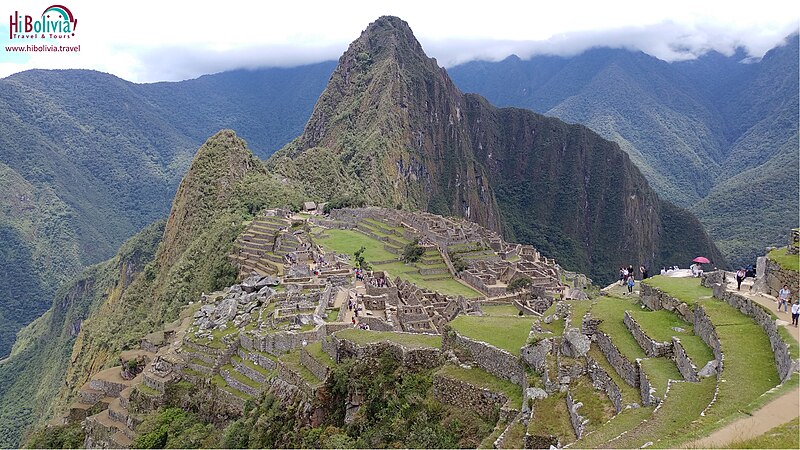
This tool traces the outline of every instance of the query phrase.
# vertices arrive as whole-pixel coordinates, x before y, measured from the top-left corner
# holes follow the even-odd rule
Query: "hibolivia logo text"
[[[77,26],[77,21],[70,10],[66,7],[62,5],[52,5],[44,10],[39,19],[28,15],[21,16],[17,10],[10,16],[9,29],[9,39],[67,39],[75,36],[75,30]]]

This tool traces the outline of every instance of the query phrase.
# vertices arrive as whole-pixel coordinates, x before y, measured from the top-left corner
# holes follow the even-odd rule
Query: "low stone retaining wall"
[[[447,326],[442,336],[442,351],[452,350],[459,347],[468,351],[472,356],[476,364],[481,368],[495,376],[511,381],[513,383],[523,387],[527,380],[520,357],[514,355],[506,351],[484,342],[474,340],[461,335]]]
[[[673,336],[672,341],[674,360],[678,370],[686,381],[695,382],[699,381],[697,366],[695,365],[686,353],[679,338]]]
[[[309,343],[319,341],[319,334],[314,330],[303,332],[279,332],[267,334],[249,333],[240,333],[240,342],[243,347],[250,350],[256,350],[274,355],[279,356],[292,350],[302,347],[303,342]]]
[[[324,380],[326,379],[329,371],[329,367],[319,361],[310,354],[306,349],[307,348],[302,348],[300,354],[300,360],[301,364],[305,367],[319,379]]]
[[[266,383],[267,377],[260,372],[250,367],[246,364],[242,362],[236,360],[232,360],[231,363],[236,370],[237,371],[248,378],[256,382],[261,384]]]
[[[693,319],[691,308],[685,303],[675,298],[668,295],[657,288],[651,286],[646,283],[641,283],[640,288],[640,302],[648,308],[655,311],[656,310],[664,309],[675,313],[684,320],[691,323]]]
[[[694,314],[694,333],[698,336],[711,348],[715,358],[719,362],[718,369],[718,373],[721,373],[724,357],[721,345],[715,329],[711,321],[708,317],[702,305],[695,305]]]
[[[575,402],[571,395],[571,393],[567,392],[566,397],[566,404],[572,426],[578,439],[582,437],[588,420],[579,414],[578,410],[583,404],[579,402]]]
[[[259,366],[269,370],[275,369],[276,365],[276,361],[255,351],[248,351],[241,347],[238,349],[238,353],[241,358],[248,360]]]
[[[278,361],[277,365],[278,373],[278,378],[279,378],[286,383],[296,386],[299,390],[308,396],[308,398],[313,398],[315,395],[315,390],[301,375],[293,370],[287,365],[281,361]]]
[[[589,375],[595,387],[604,391],[615,408],[616,413],[620,413],[623,409],[625,405],[624,405],[620,388],[603,368],[590,356],[586,354],[587,370]]]
[[[639,345],[648,357],[658,357],[671,355],[672,351],[671,344],[670,342],[660,342],[653,339],[648,336],[628,311],[625,311],[623,321]]]
[[[346,358],[351,357],[361,359],[369,357],[376,357],[388,351],[395,359],[399,361],[405,366],[413,370],[420,369],[429,369],[440,366],[444,363],[444,358],[441,350],[434,348],[408,348],[398,343],[387,341],[361,345],[346,339],[342,339],[334,335],[332,337],[336,350],[336,356],[335,361],[340,361]]]
[[[651,385],[645,371],[641,369],[641,364],[638,359],[636,362],[636,369],[638,373],[638,385],[643,406],[649,406],[658,404],[661,400],[654,395],[655,390]]]
[[[460,408],[465,408],[475,412],[485,418],[489,418],[504,405],[509,401],[505,393],[492,391],[488,389],[472,385],[464,381],[451,378],[438,373],[434,376],[433,383],[433,391],[434,397],[437,401]]]
[[[732,307],[751,318],[763,329],[769,340],[773,352],[777,370],[782,382],[788,380],[795,371],[798,370],[798,361],[792,360],[789,350],[789,346],[784,340],[778,330],[779,325],[777,325],[775,318],[761,305],[733,291],[726,291],[722,285],[716,285],[714,289],[714,296],[719,299],[726,302]]]
[[[232,387],[252,397],[257,397],[260,392],[256,389],[246,384],[239,381],[226,369],[222,369],[220,372],[220,376]]]
[[[599,348],[613,368],[615,369],[622,379],[632,387],[639,387],[639,382],[640,378],[638,368],[624,356],[621,353],[611,340],[610,337],[603,332],[598,330],[595,336]]]

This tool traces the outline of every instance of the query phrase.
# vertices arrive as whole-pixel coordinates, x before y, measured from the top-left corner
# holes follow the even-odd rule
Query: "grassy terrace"
[[[713,358],[713,353],[709,347],[704,343],[700,337],[693,334],[693,325],[683,320],[673,313],[665,310],[654,311],[640,310],[629,310],[632,316],[649,337],[658,341],[665,342],[670,342],[673,336],[678,337],[687,353],[698,368],[702,368],[705,364]],[[684,332],[674,331],[674,327],[681,328],[685,330]]]
[[[576,437],[570,421],[568,412],[566,406],[566,393],[555,393],[544,399],[536,400],[533,406],[534,410],[534,414],[528,425],[528,434],[535,435],[554,435],[561,437],[561,444],[564,445],[575,441]]]
[[[400,344],[407,347],[416,348],[441,348],[441,337],[437,335],[420,334],[389,332],[384,332],[369,330],[363,330],[355,328],[348,328],[335,333],[336,337],[349,340],[359,344],[364,345],[379,342],[392,342]]]
[[[521,406],[523,397],[521,388],[509,381],[498,378],[479,368],[464,369],[464,368],[449,364],[442,367],[437,373],[450,378],[466,382],[472,385],[484,388],[488,390],[505,394],[512,406],[518,408]]]
[[[783,247],[772,250],[767,254],[768,258],[774,261],[778,264],[784,269],[796,271],[800,271],[800,256],[796,255],[791,255],[787,253],[788,247]]]
[[[604,392],[595,389],[587,376],[581,376],[575,383],[570,384],[570,392],[574,401],[583,403],[583,406],[578,410],[579,414],[589,420],[586,430],[590,431],[598,428],[614,416],[616,412],[613,405]]]
[[[626,409],[611,419],[611,421],[604,424],[599,428],[594,431],[587,432],[583,437],[575,446],[577,448],[592,448],[603,447],[609,441],[615,438],[625,431],[632,429],[650,417],[655,407],[641,407],[637,408]]]
[[[639,304],[637,299],[633,298],[622,298],[611,296],[601,298],[592,305],[591,313],[593,318],[602,320],[599,329],[611,337],[615,345],[619,348],[620,352],[632,362],[638,358],[645,358],[646,356],[623,322],[624,312],[627,310],[639,309]]]
[[[665,394],[666,388],[669,380],[684,380],[673,361],[663,357],[658,358],[646,358],[641,361],[642,368],[647,376],[651,386],[656,390],[656,396],[661,397]]]
[[[474,298],[483,297],[480,293],[456,280],[449,273],[433,276],[425,276],[419,273],[419,268],[445,268],[444,262],[437,253],[440,262],[433,264],[426,264],[422,262],[415,264],[408,264],[398,261],[386,264],[373,264],[374,269],[388,272],[393,278],[397,276],[428,290],[435,291],[448,295],[462,295],[468,298]],[[398,256],[384,249],[384,242],[376,240],[358,231],[348,230],[331,229],[325,231],[325,235],[315,239],[317,243],[332,251],[351,255],[363,245],[365,249],[364,258],[369,262],[395,260]],[[433,257],[429,254],[426,259],[428,263],[432,262]],[[441,278],[446,276],[446,279],[434,280],[429,278]]]
[[[515,306],[508,304],[502,305],[482,305],[481,309],[484,314],[488,316],[518,316],[519,310]]]
[[[520,349],[526,342],[533,321],[532,317],[498,316],[470,316],[460,315],[450,322],[450,326],[461,335],[480,341],[488,343],[505,350],[515,355],[519,354]]]
[[[716,380],[712,377],[705,379],[699,383],[682,382],[673,384],[669,394],[660,409],[639,425],[617,440],[609,444],[612,448],[638,448],[649,442],[654,442],[656,447],[669,447],[677,441],[683,441],[687,439],[686,430],[691,427],[696,419],[700,418],[700,414],[712,399]],[[666,441],[673,442],[670,446]]]
[[[718,393],[717,400],[704,417],[695,416],[693,421],[682,429],[680,433],[672,436],[665,435],[664,442],[656,445],[673,445],[691,438],[706,434],[760,404],[760,396],[777,385],[779,381],[768,339],[762,329],[751,319],[722,301],[710,298],[710,289],[699,286],[699,279],[654,277],[652,283],[671,295],[687,302],[702,305],[715,327],[725,355],[725,362]],[[713,381],[713,377],[703,381],[700,386]],[[699,398],[704,398],[702,393],[696,393]]]
[[[300,363],[300,354],[299,350],[294,350],[279,357],[279,361],[283,362],[287,366],[292,370],[297,373],[307,382],[312,386],[319,386],[322,382],[309,370]]]
[[[796,418],[769,430],[762,435],[754,438],[729,444],[729,448],[750,448],[754,449],[767,448],[799,448],[798,436],[800,433],[800,418]]]
[[[243,359],[237,355],[232,355],[231,360],[235,362],[243,365],[255,371],[260,373],[268,379],[272,378],[274,374],[272,371],[261,366],[257,365],[251,361],[246,359]]]
[[[260,384],[237,371],[232,365],[225,365],[221,367],[221,370],[225,370],[234,378],[238,381],[255,389],[260,389]]]
[[[334,368],[335,364],[334,360],[322,349],[322,342],[313,342],[315,343],[308,344],[305,348],[308,353],[316,360],[321,363],[324,364],[330,368]]]
[[[623,402],[624,404],[641,403],[640,393],[638,389],[631,386],[625,382],[608,362],[605,357],[599,349],[596,344],[592,344],[588,354],[604,369],[619,388],[621,393]]]

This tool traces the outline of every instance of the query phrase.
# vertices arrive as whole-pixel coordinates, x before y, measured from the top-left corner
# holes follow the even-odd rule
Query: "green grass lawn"
[[[787,253],[788,247],[783,247],[772,250],[767,254],[768,258],[776,262],[784,269],[796,271],[800,271],[800,255],[792,255]]]
[[[319,386],[322,382],[309,370],[300,363],[300,350],[294,350],[279,357],[279,361],[283,362],[288,367],[300,375],[310,386]]]
[[[581,376],[574,382],[570,384],[570,392],[574,402],[583,402],[583,405],[578,411],[580,415],[589,420],[585,431],[590,431],[598,428],[607,421],[613,417],[616,412],[613,405],[604,392],[595,389],[587,376]]]
[[[501,379],[479,368],[466,369],[455,365],[447,364],[440,369],[437,373],[453,379],[464,381],[472,385],[484,388],[491,391],[503,393],[508,398],[511,405],[515,408],[521,407],[523,397],[521,388],[509,381]]]
[[[361,246],[365,247],[364,257],[368,262],[373,261],[381,261],[394,259],[398,256],[384,249],[384,243],[374,239],[358,231],[350,230],[330,229],[325,232],[325,236],[316,238],[315,241],[327,249],[352,256]]]
[[[709,297],[713,294],[712,289],[701,286],[699,278],[675,278],[658,275],[647,279],[646,283],[668,293],[672,296],[690,305],[695,302],[700,298]]]
[[[488,343],[505,350],[515,355],[519,355],[520,348],[525,344],[533,321],[532,317],[486,316],[470,316],[460,315],[450,322],[450,326],[461,335],[480,341]]]
[[[355,328],[348,328],[335,333],[336,337],[349,340],[362,345],[378,342],[394,342],[408,347],[425,348],[441,348],[441,337],[437,335],[419,334],[409,333],[384,332],[369,330],[363,330]]]
[[[758,403],[763,394],[780,383],[768,339],[762,328],[748,317],[720,300],[709,298],[710,290],[699,286],[699,280],[692,278],[676,278],[654,277],[652,282],[669,294],[687,302],[702,305],[715,327],[725,355],[725,362],[716,402],[703,417],[698,417],[683,429],[681,434],[667,441],[667,444],[676,444],[685,440],[707,434],[723,425]]]
[[[766,449],[779,449],[783,448],[788,449],[795,449],[800,448],[800,438],[797,437],[800,435],[800,418],[796,418],[769,430],[762,435],[749,439],[728,444],[728,448],[753,449],[757,449],[761,448]]]
[[[649,337],[661,342],[671,342],[671,338],[674,336],[679,338],[687,354],[698,367],[698,369],[702,368],[705,364],[713,358],[713,351],[698,336],[693,335],[693,325],[683,320],[673,313],[665,310],[654,311],[634,309],[629,311],[632,316]],[[686,331],[681,332],[675,331],[673,327],[681,328]]]
[[[661,407],[647,421],[642,423],[617,440],[608,444],[613,448],[638,448],[649,442],[653,442],[656,448],[674,447],[675,438],[681,441],[686,440],[685,431],[700,415],[703,410],[712,399],[716,380],[711,376],[698,383],[682,382],[673,384],[669,394]]]
[[[599,329],[609,335],[622,354],[632,362],[637,358],[645,358],[646,356],[641,348],[630,333],[623,321],[624,311],[639,308],[638,300],[633,298],[620,298],[612,296],[607,296],[599,299],[594,303],[591,310],[593,318],[600,319],[604,321],[599,325]]]
[[[634,428],[651,415],[655,407],[641,407],[637,408],[626,409],[614,417],[611,421],[601,425],[598,429],[587,434],[576,444],[575,448],[596,448],[602,446],[610,440],[618,436],[623,432]]]
[[[391,264],[377,265],[373,268],[376,270],[388,271],[392,279],[397,276],[412,283],[422,288],[439,292],[446,295],[462,295],[467,298],[475,298],[484,297],[480,293],[454,279],[446,273],[439,276],[447,276],[450,278],[443,280],[429,280],[419,273],[416,267],[405,264],[401,262],[396,262]]]
[[[650,381],[651,387],[656,388],[656,396],[663,397],[667,386],[668,380],[684,380],[673,361],[664,357],[659,358],[646,358],[641,361],[642,368]]]
[[[482,305],[481,309],[485,315],[490,316],[518,316],[519,310],[513,305],[508,304],[506,305]]]
[[[533,406],[534,410],[534,414],[528,425],[528,434],[545,436],[550,435],[560,436],[561,444],[563,445],[576,441],[576,436],[574,430],[570,422],[569,415],[566,406],[566,394],[559,392],[550,395],[549,397],[535,401]]]
[[[324,364],[330,368],[334,367],[336,363],[322,348],[322,342],[314,342],[309,344],[305,347],[306,351],[315,359],[321,363]]]

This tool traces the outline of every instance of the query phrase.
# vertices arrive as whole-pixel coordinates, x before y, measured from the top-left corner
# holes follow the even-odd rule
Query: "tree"
[[[361,246],[360,249],[355,252],[354,253],[355,266],[363,270],[370,270],[371,266],[365,259],[363,255],[364,251],[366,250],[364,246]]]
[[[421,258],[425,251],[425,249],[419,245],[419,239],[415,239],[414,241],[406,245],[404,249],[402,258],[405,263],[412,263],[416,262]]]
[[[516,292],[520,290],[523,290],[529,287],[532,283],[531,279],[527,277],[521,277],[514,280],[507,286],[506,290],[510,292]]]

